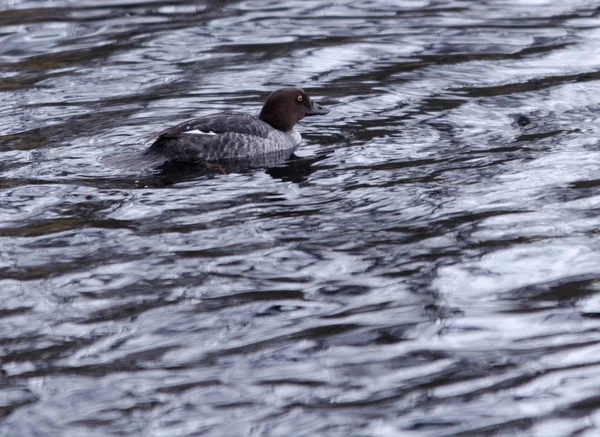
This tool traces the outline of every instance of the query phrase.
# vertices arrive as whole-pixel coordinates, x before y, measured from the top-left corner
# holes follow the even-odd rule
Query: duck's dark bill
[[[324,107],[319,104],[312,102],[312,105],[310,109],[306,114],[306,116],[322,115],[327,114],[331,111],[330,110]]]

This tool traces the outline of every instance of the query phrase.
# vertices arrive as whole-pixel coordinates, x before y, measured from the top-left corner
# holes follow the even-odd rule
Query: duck
[[[268,155],[292,154],[301,142],[301,136],[293,127],[305,117],[329,114],[330,110],[313,101],[303,89],[295,87],[277,89],[268,96],[258,116],[245,113],[228,111],[204,116],[184,122],[159,132],[144,154],[154,157],[162,157],[168,162],[190,163],[195,162],[224,162],[241,161]]]

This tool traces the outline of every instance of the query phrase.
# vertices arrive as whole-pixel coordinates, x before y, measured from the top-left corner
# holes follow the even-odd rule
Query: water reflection
[[[597,409],[600,249],[597,228],[599,155],[598,11],[595,2],[455,1],[290,2],[188,1],[10,1],[0,4],[0,201],[1,435],[314,436],[596,435]],[[334,110],[325,118],[298,125],[305,142],[290,159],[214,172],[199,168],[139,169],[124,158],[139,155],[151,134],[185,119],[229,109],[256,113],[267,92],[284,85],[299,85]],[[123,157],[124,167],[108,166],[105,156]]]

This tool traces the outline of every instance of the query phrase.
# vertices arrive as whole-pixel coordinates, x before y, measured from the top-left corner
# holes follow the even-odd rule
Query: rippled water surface
[[[600,436],[600,6],[593,0],[216,1],[140,0],[0,0],[0,436],[90,437],[281,436],[391,437],[396,436]],[[302,86],[332,113],[302,121],[298,127],[305,140],[295,157],[276,166],[228,173],[162,172],[111,168],[102,157],[139,152],[153,133],[190,117],[227,109],[257,112],[269,91],[288,85]]]

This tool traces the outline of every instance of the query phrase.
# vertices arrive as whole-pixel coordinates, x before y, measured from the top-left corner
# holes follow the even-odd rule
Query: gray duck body
[[[272,128],[269,124],[252,115],[234,112],[226,112],[206,116],[185,122],[160,133],[155,141],[146,152],[150,154],[160,154],[177,161],[205,161],[238,160],[249,159],[264,154],[277,154],[287,151],[292,152],[301,143],[301,136],[296,130],[285,132]]]

